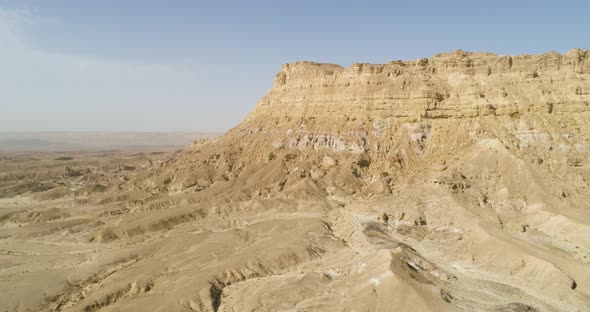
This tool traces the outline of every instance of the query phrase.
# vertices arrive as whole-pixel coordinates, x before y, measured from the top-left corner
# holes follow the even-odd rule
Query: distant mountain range
[[[194,140],[217,137],[220,133],[188,132],[0,132],[0,152],[43,151],[61,150],[98,149],[137,150],[171,148],[176,148],[191,144]]]

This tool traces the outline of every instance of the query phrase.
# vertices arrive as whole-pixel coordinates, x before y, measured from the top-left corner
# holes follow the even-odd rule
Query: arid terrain
[[[590,51],[575,49],[568,52],[513,56],[457,51],[414,61],[395,61],[385,64],[355,64],[345,68],[338,65],[301,62],[283,65],[272,86],[242,123],[218,138],[198,139],[180,151],[77,151],[7,152],[0,157],[0,311],[521,311],[590,311]]]
[[[22,154],[28,152],[38,153],[43,152],[90,151],[115,151],[119,150],[128,151],[166,151],[180,148],[190,144],[195,140],[206,138],[213,138],[220,135],[216,133],[170,132],[89,132],[0,132],[0,153],[4,155],[7,154]]]

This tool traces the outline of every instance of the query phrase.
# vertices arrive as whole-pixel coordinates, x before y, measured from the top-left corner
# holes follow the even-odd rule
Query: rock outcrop
[[[234,179],[248,169],[257,170],[262,164],[273,163],[284,172],[278,180],[290,175],[309,178],[320,184],[322,189],[332,185],[348,194],[353,191],[345,185],[353,185],[360,190],[377,183],[386,194],[394,181],[405,173],[418,170],[434,162],[444,162],[463,148],[489,139],[500,140],[501,144],[527,158],[542,162],[547,159],[559,159],[557,166],[561,166],[563,159],[581,158],[576,154],[590,151],[590,131],[587,120],[590,109],[590,51],[575,49],[563,54],[554,52],[538,55],[502,56],[491,53],[468,53],[460,50],[414,61],[396,61],[385,64],[355,64],[345,69],[339,65],[302,62],[284,65],[275,78],[273,86],[241,124],[213,143],[191,148],[178,155],[173,164],[179,172],[160,180],[172,179],[172,184],[156,183],[161,190],[190,191],[194,183],[186,183],[187,175],[199,176],[199,188]],[[322,157],[329,155],[342,165],[330,170],[322,164]],[[344,168],[348,172],[335,172]]]
[[[355,64],[345,69],[338,65],[303,62],[284,65],[275,78],[273,86],[242,123],[217,140],[182,151],[161,168],[135,181],[137,187],[159,194],[207,194],[237,202],[282,200],[288,202],[314,201],[331,203],[325,219],[334,236],[342,240],[375,270],[369,282],[377,293],[382,279],[389,280],[386,297],[351,292],[357,302],[373,302],[358,309],[379,310],[379,302],[398,294],[422,297],[420,310],[473,310],[581,311],[590,308],[590,206],[590,52],[576,49],[564,54],[552,52],[540,55],[502,56],[491,53],[452,52],[414,61],[396,61],[385,64]],[[262,298],[273,282],[257,281],[227,289],[239,297]],[[337,286],[340,282],[358,286],[360,273],[346,273],[331,284],[313,287],[352,292],[349,286]],[[346,303],[325,294],[314,297],[336,310]],[[245,303],[227,297],[221,298],[220,310],[239,307]],[[296,303],[306,308],[309,299]],[[328,266],[330,277],[339,276]],[[261,291],[246,291],[249,285]],[[419,294],[404,294],[414,288]]]
[[[432,58],[413,61],[396,61],[385,64],[354,64],[346,69],[338,65],[301,62],[284,65],[276,77],[272,88],[260,101],[248,120],[260,118],[299,118],[312,117],[345,118],[366,117],[376,119],[383,119],[399,117],[410,117],[427,119],[452,117],[463,118],[490,115],[515,115],[530,112],[584,112],[589,110],[590,93],[588,82],[581,78],[590,73],[590,52],[575,49],[563,55],[555,52],[540,55],[502,56],[491,53],[468,53],[460,50],[450,53],[438,54]]]

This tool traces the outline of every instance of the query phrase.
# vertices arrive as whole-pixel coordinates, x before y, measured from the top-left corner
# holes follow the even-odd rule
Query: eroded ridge
[[[458,51],[415,61],[397,61],[386,64],[356,64],[350,67],[304,62],[285,65],[276,77],[273,86],[243,123],[217,139],[199,140],[178,153],[60,157],[39,155],[1,158],[0,163],[0,308],[7,310],[90,311],[585,311],[590,310],[590,64],[587,51],[577,49],[563,54],[506,56]]]

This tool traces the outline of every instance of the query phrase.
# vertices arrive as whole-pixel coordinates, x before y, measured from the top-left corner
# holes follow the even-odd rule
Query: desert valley
[[[590,311],[590,51],[575,48],[569,52],[514,56],[460,51],[437,54],[429,58],[380,64],[354,64],[349,67],[309,62],[283,64],[272,86],[242,123],[222,135],[196,135],[186,147],[123,149],[129,142],[110,149],[74,147],[37,151],[2,151],[0,158],[0,311],[550,311]]]

